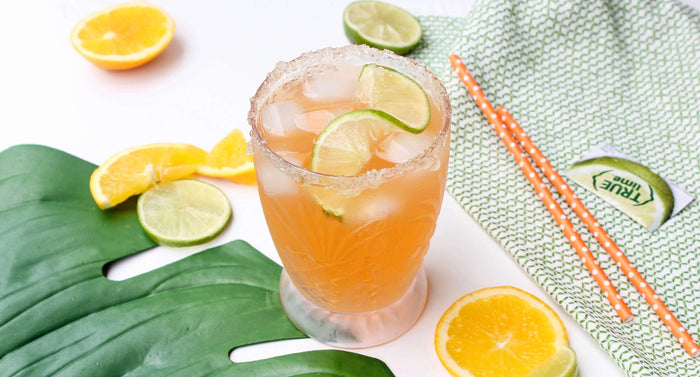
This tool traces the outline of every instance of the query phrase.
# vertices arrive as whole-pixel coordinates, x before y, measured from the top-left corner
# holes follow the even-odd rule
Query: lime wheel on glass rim
[[[363,68],[358,79],[357,97],[370,108],[357,110],[340,115],[325,126],[314,143],[310,165],[310,171],[331,175],[354,176],[362,172],[380,146],[384,135],[395,133],[419,134],[428,126],[431,115],[430,103],[427,95],[420,85],[409,77],[391,68],[373,64],[366,64]],[[344,205],[345,201],[341,195],[327,190],[313,190],[312,194],[325,212],[341,220],[345,212]]]
[[[359,174],[365,165],[371,158],[381,139],[380,134],[395,132],[421,133],[428,125],[431,116],[430,103],[427,95],[420,85],[409,77],[391,68],[368,63],[363,68],[358,79],[357,97],[370,108],[352,111],[339,116],[326,125],[314,143],[310,167],[312,171],[325,174],[351,176]]]

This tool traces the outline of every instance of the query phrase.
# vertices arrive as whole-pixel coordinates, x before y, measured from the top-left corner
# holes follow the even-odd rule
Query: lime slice
[[[344,222],[345,209],[348,205],[348,198],[337,192],[329,188],[317,186],[310,186],[306,186],[306,189],[314,200],[320,205],[322,210],[326,216],[333,218],[340,222]]]
[[[567,346],[553,355],[527,377],[574,377],[578,375],[577,362],[575,353],[571,348]]]
[[[358,1],[350,4],[344,9],[343,18],[345,34],[352,44],[365,44],[376,48],[390,50],[401,55],[407,54],[418,44],[422,36],[422,28],[418,20],[407,11],[392,5],[376,1]]]
[[[359,86],[357,92],[358,98],[370,108],[384,111],[399,119],[407,126],[406,130],[413,133],[421,133],[429,123],[431,115],[430,103],[427,95],[419,84],[407,76],[393,69],[375,64],[368,64],[363,67],[359,77]]]
[[[665,181],[646,167],[635,162],[624,159],[611,157],[601,157],[580,162],[574,165],[566,171],[566,175],[578,183],[610,203],[637,221],[651,231],[655,230],[670,217],[674,204],[673,192]]]
[[[363,109],[350,112],[341,115],[329,123],[319,135],[313,148],[310,166],[310,170],[318,173],[341,176],[355,176],[362,172],[365,165],[369,162],[384,139],[391,133],[409,131],[408,126],[388,113],[379,110],[369,109]],[[321,187],[309,186],[309,192],[327,215],[343,221],[348,198],[332,190]]]
[[[204,243],[216,237],[225,227],[231,216],[231,207],[225,194],[218,188],[202,181],[194,180],[178,180],[153,187],[145,192],[139,197],[137,205],[138,218],[146,234],[158,244],[169,246],[189,246]]]
[[[319,135],[315,143],[310,164],[310,170],[314,172],[331,175],[350,176],[357,176],[371,159],[376,149],[387,134],[394,132],[402,132],[410,129],[407,125],[391,115],[383,111],[371,109],[365,109],[349,112],[341,115],[329,123]]]

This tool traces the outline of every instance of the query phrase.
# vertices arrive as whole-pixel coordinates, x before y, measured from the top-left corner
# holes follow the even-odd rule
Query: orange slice
[[[527,376],[569,344],[565,327],[556,313],[542,301],[526,292],[512,287],[495,287],[476,291],[457,300],[442,316],[437,326],[435,337],[435,346],[437,355],[445,367],[453,376],[464,377],[507,376],[514,377]]]
[[[247,143],[240,129],[235,129],[215,145],[207,155],[204,164],[197,169],[197,173],[201,175],[213,177],[223,177],[238,183],[255,183],[255,172],[253,164],[253,156],[247,153]]]
[[[94,171],[90,180],[90,190],[95,201],[101,209],[110,208],[124,201],[134,195],[140,194],[157,183],[177,180],[196,172],[198,166],[204,163],[206,152],[199,148],[189,144],[169,143],[158,143],[139,146],[124,150],[111,157]]]
[[[98,67],[111,70],[121,70],[133,68],[146,63],[154,58],[164,50],[170,42],[174,34],[175,26],[173,19],[160,8],[146,2],[130,2],[109,7],[91,14],[79,22],[74,28],[71,34],[71,41],[75,49],[82,55]]]

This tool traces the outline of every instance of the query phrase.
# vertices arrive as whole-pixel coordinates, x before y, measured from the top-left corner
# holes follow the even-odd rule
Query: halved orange
[[[121,70],[133,68],[146,63],[154,58],[164,50],[170,42],[174,34],[175,24],[172,18],[160,8],[146,2],[128,2],[109,7],[93,13],[81,20],[74,28],[71,34],[71,41],[75,49],[82,55],[98,67],[111,70]]]
[[[206,152],[198,147],[189,144],[173,143],[157,143],[139,146],[126,149],[114,155],[96,169],[93,173],[90,180],[90,190],[95,201],[101,209],[110,208],[124,201],[130,197],[141,193],[156,184],[162,182],[173,181],[195,173],[198,166],[204,163]]]
[[[240,129],[235,129],[215,145],[207,155],[204,164],[197,169],[197,173],[205,176],[226,178],[238,183],[251,183],[255,182],[255,173],[252,155],[247,154],[247,143]]]
[[[513,377],[527,376],[568,344],[566,329],[557,314],[550,307],[535,296],[513,287],[492,287],[473,292],[457,300],[442,316],[437,326],[435,337],[435,346],[437,355],[445,367],[453,376],[464,377],[508,376]]]

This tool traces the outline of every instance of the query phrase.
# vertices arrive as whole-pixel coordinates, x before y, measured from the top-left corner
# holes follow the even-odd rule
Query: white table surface
[[[173,0],[154,0],[175,19],[177,26],[174,39],[160,57],[143,67],[123,72],[107,72],[93,66],[72,49],[69,39],[71,29],[81,18],[93,11],[117,2],[113,0],[2,1],[0,17],[0,150],[20,143],[36,143],[58,148],[97,164],[124,148],[154,142],[187,142],[208,149],[235,127],[248,132],[247,118],[249,99],[277,61],[291,59],[308,50],[348,44],[342,29],[342,10],[349,1],[329,0],[301,1],[275,0],[203,1]],[[514,261],[450,196],[446,195],[436,232],[425,260],[430,286],[429,301],[422,317],[408,333],[389,344],[355,351],[384,360],[397,377],[449,377],[434,352],[433,335],[436,322],[451,303],[465,294],[484,287],[510,285],[526,290],[547,302],[561,317],[567,329],[571,346],[577,351],[580,376],[623,376],[622,372],[590,336],[523,271]],[[107,276],[119,280],[157,268],[209,247],[242,238],[279,263],[278,257],[267,229],[255,187],[238,185],[222,180],[211,180],[228,194],[234,210],[233,222],[218,239],[200,247],[173,249],[158,247],[115,263]],[[276,354],[328,347],[308,339],[251,347],[236,351],[232,357],[238,361],[269,357]],[[440,0],[392,0],[414,14],[465,15],[472,1]],[[697,8],[700,0],[686,1]]]

